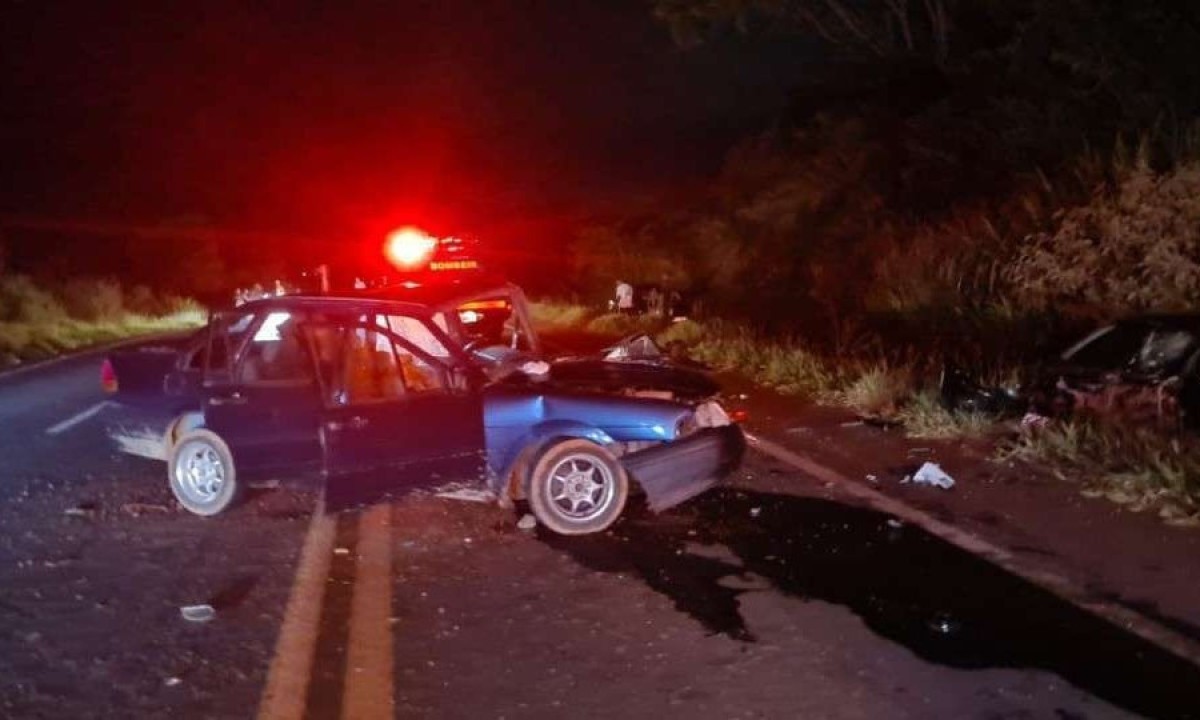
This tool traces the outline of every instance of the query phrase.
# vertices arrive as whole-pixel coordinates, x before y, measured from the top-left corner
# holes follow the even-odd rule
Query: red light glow
[[[406,226],[393,231],[388,234],[385,244],[384,253],[388,260],[399,269],[410,269],[429,260],[438,244],[437,239],[416,227]]]

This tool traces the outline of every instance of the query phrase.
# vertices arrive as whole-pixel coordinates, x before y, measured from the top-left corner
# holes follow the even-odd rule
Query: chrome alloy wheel
[[[576,453],[567,456],[558,462],[549,473],[549,484],[547,491],[555,509],[565,518],[575,521],[586,521],[602,513],[613,500],[615,493],[615,483],[611,470],[591,455]]]
[[[198,440],[190,440],[178,452],[174,472],[174,479],[177,487],[193,501],[201,504],[211,502],[218,496],[225,481],[226,471],[219,452],[208,443]]]

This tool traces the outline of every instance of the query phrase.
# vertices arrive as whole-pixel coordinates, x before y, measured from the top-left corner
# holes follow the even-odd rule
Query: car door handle
[[[326,423],[326,427],[332,431],[340,431],[346,429],[352,429],[354,430],[361,429],[369,425],[369,419],[359,416],[353,416],[344,421],[330,421]]]
[[[248,399],[239,392],[235,392],[228,395],[214,396],[209,398],[209,403],[214,406],[229,405],[236,405],[245,404]]]

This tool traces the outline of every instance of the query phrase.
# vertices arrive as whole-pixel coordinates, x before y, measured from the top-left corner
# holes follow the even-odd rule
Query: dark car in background
[[[1096,330],[1065,351],[1057,361],[1048,367],[1040,396],[1050,412],[1086,413],[1112,417],[1131,422],[1195,428],[1200,420],[1200,377],[1197,366],[1200,355],[1200,314],[1153,314],[1130,317]]]
[[[1198,428],[1200,417],[1200,314],[1146,314],[1125,318],[1092,331],[1042,367],[1030,373],[1034,379],[1023,388],[986,387],[975,382],[967,372],[949,366],[943,373],[941,391],[944,403],[953,409],[1015,415],[1029,411],[1044,417],[1087,415],[1133,424],[1152,424],[1166,428]]]

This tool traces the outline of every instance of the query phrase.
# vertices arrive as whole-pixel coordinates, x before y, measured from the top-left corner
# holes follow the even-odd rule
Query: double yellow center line
[[[393,639],[391,630],[392,574],[391,504],[383,503],[365,510],[359,517],[356,565],[346,658],[341,713],[343,720],[390,719],[394,717]],[[309,526],[257,716],[259,720],[303,720],[322,618],[322,611],[336,535],[336,516],[326,513],[323,501],[319,501]]]

